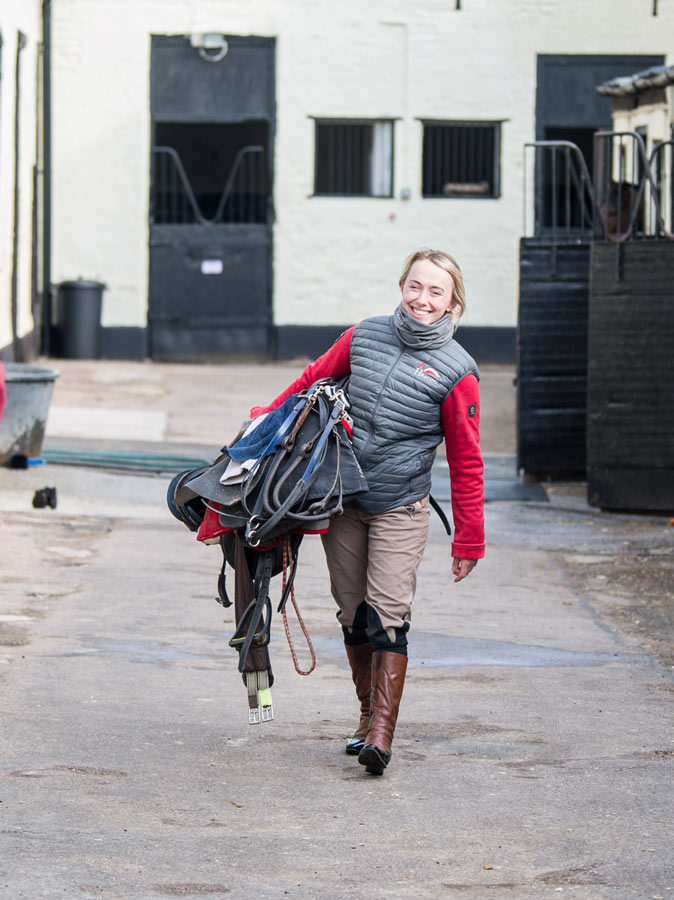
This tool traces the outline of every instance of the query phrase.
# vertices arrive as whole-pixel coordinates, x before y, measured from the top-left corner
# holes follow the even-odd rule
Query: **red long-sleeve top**
[[[484,556],[485,547],[483,506],[484,502],[483,464],[479,444],[480,399],[478,379],[469,373],[451,391],[441,405],[441,421],[450,473],[452,510],[454,522],[454,538],[452,544],[452,557],[466,559],[478,559]],[[289,396],[307,388],[321,378],[346,376],[351,372],[350,349],[354,326],[346,331],[323,355],[305,368],[301,375],[267,406],[251,408],[250,415],[251,419],[276,408]]]

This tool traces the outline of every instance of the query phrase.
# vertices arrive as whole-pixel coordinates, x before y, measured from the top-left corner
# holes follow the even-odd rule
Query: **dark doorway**
[[[536,114],[536,140],[571,141],[580,148],[591,175],[593,171],[594,161],[593,136],[596,131],[611,129],[611,98],[596,93],[597,86],[616,77],[632,75],[639,71],[665,62],[663,56],[634,56],[538,55]],[[582,227],[579,208],[568,208],[568,179],[576,176],[561,153],[541,155],[542,169],[536,173],[537,187],[543,200],[543,225],[552,228]]]
[[[151,166],[149,339],[151,356],[156,359],[197,360],[269,355],[271,330],[272,210],[271,198],[274,121],[274,40],[262,38],[227,38],[227,53],[217,60],[198,50],[187,37],[152,37],[152,114],[153,142]]]

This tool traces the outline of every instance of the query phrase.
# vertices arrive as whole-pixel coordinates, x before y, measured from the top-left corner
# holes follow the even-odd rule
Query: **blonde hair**
[[[446,252],[429,248],[420,248],[409,255],[405,261],[399,281],[399,285],[401,289],[406,281],[414,263],[421,260],[428,260],[444,270],[451,276],[453,282],[452,305],[448,313],[456,324],[465,312],[466,304],[465,287],[461,270],[455,259]]]

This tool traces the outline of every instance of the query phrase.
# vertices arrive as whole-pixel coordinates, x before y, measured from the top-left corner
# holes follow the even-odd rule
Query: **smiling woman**
[[[407,667],[407,640],[418,567],[424,551],[429,527],[429,495],[436,450],[444,438],[450,471],[455,532],[452,548],[454,582],[464,580],[484,553],[483,502],[483,465],[479,445],[479,403],[478,370],[474,361],[453,338],[454,327],[466,307],[462,273],[454,258],[441,251],[421,248],[406,259],[400,279],[401,301],[392,315],[368,318],[348,330],[269,406],[252,408],[250,418],[275,410],[291,395],[310,387],[317,379],[348,377],[353,449],[368,482],[368,491],[346,506],[342,515],[332,519],[328,532],[322,535],[331,584],[361,712],[360,724],[345,747],[372,774],[382,774],[391,757],[391,746]]]
[[[465,291],[462,273],[454,258],[445,252],[429,249],[420,249],[411,254],[405,262],[399,282],[402,294],[402,304],[405,311],[429,325],[447,312],[456,324],[465,311]]]

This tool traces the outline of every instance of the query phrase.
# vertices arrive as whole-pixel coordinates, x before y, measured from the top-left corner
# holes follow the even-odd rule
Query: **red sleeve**
[[[455,532],[452,544],[452,554],[453,558],[478,559],[484,556],[485,548],[484,525],[484,467],[479,444],[480,397],[478,379],[470,373],[462,379],[450,393],[441,406],[441,416],[451,480],[451,498]]]
[[[249,415],[251,419],[277,408],[291,395],[307,388],[320,378],[341,377],[350,373],[350,347],[354,326],[343,333],[327,352],[305,368],[301,375],[267,406],[253,407],[250,411]]]

